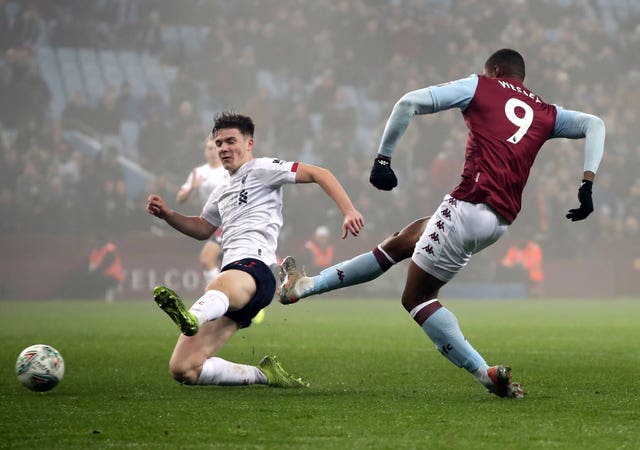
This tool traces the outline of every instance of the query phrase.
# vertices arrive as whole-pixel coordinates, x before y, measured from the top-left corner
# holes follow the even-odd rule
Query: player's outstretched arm
[[[386,123],[378,150],[378,154],[374,160],[369,179],[370,183],[379,190],[390,191],[398,185],[398,180],[391,166],[391,160],[397,144],[409,125],[414,115],[419,114],[428,114],[434,112],[434,107],[431,95],[428,88],[418,90],[409,92],[405,94],[396,102]]]
[[[443,110],[454,108],[465,109],[473,97],[478,83],[478,77],[474,75],[466,78],[435,86],[431,86],[406,93],[396,102],[386,123],[370,175],[370,183],[378,189],[388,191],[396,187],[398,183],[397,178],[391,167],[391,160],[397,144],[415,115],[433,114]]]
[[[584,220],[594,209],[592,198],[592,187],[595,176],[603,156],[606,130],[604,122],[599,117],[577,111],[570,111],[556,105],[557,111],[556,121],[552,135],[553,138],[585,139],[584,152],[584,169],[582,183],[578,191],[579,207],[568,211],[566,218],[572,221]]]
[[[356,210],[347,193],[334,175],[327,169],[320,167],[301,163],[297,169],[296,178],[296,183],[310,183],[314,182],[320,185],[327,194],[336,204],[344,215],[342,239],[346,238],[349,232],[356,237],[364,225],[364,219],[361,213]]]
[[[195,239],[202,240],[208,239],[216,230],[215,227],[200,217],[196,216],[185,216],[169,208],[160,196],[152,194],[148,197],[147,208],[148,213],[164,220],[171,226],[182,233]]]

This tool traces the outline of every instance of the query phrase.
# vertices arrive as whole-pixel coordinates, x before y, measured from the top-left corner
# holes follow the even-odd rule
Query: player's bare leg
[[[239,328],[238,323],[225,315],[226,311],[236,311],[245,307],[256,293],[257,286],[253,277],[244,271],[236,270],[228,270],[223,272],[208,285],[205,293],[187,312],[178,295],[167,287],[161,286],[155,289],[154,295],[157,299],[159,292],[170,292],[171,305],[179,304],[183,307],[173,309],[180,310],[180,314],[171,314],[166,306],[160,305],[180,327],[183,334],[179,337],[169,364],[172,377],[182,383],[192,385],[233,385],[264,384],[275,387],[303,387],[307,385],[298,378],[294,378],[285,371],[275,356],[265,356],[257,366],[234,363],[215,356]],[[195,319],[198,326],[192,335],[185,334],[180,318],[184,316]]]
[[[204,323],[197,334],[191,337],[183,335],[179,337],[170,360],[169,369],[172,376],[176,381],[186,384],[195,385],[198,381],[204,364],[207,359],[217,354],[229,340],[238,329],[238,325],[235,321],[223,316],[216,320]]]
[[[188,385],[213,385],[226,386],[256,384],[264,384],[272,387],[289,388],[307,387],[308,383],[292,376],[284,369],[275,354],[263,357],[257,366],[234,363],[215,356],[231,338],[239,328],[235,321],[223,316],[216,320],[207,322],[201,326],[200,331],[195,336],[189,337],[182,334],[178,340],[170,361],[170,373],[175,380]]]
[[[402,261],[411,257],[413,253],[416,244],[423,232],[430,217],[431,216],[418,219],[407,225],[399,232],[394,233],[382,241],[379,245],[391,258],[396,263]]]
[[[199,259],[203,269],[203,273],[206,283],[211,282],[220,271],[219,260],[221,253],[221,247],[216,241],[208,240],[204,245],[200,252]]]

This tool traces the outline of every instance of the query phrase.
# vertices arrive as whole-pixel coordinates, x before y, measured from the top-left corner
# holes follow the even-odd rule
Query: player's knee
[[[401,298],[401,303],[407,312],[409,312],[416,306],[415,303],[415,298],[407,295],[408,294],[404,293],[403,294]]]
[[[410,312],[419,305],[437,299],[439,294],[440,287],[443,283],[434,280],[435,285],[426,285],[419,289],[415,290],[405,288],[401,298],[401,302],[406,311]]]
[[[401,255],[402,259],[406,259],[411,257],[414,251],[417,240],[413,236],[409,235],[403,235],[402,233],[399,237],[399,252]]]
[[[383,248],[397,263],[408,258],[413,254],[416,240],[410,235],[404,232],[397,232],[390,236],[382,245]]]
[[[169,372],[173,379],[182,384],[193,385],[197,384],[199,374],[195,367],[190,364],[186,364],[183,362],[171,360],[169,366]]]
[[[211,270],[214,266],[215,268],[215,259],[214,259],[207,255],[201,255],[199,259],[200,264],[202,265],[205,270]]]

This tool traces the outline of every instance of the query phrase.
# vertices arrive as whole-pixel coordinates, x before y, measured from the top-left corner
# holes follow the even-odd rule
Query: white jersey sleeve
[[[205,201],[213,190],[218,186],[226,183],[229,177],[227,170],[220,166],[214,168],[205,163],[204,165],[194,168],[192,172],[188,175],[187,179],[180,189],[183,190],[191,190],[193,183],[193,172],[194,170],[197,177],[201,178],[201,182],[198,188],[197,194],[200,201]]]
[[[193,171],[194,171],[198,168],[194,168],[189,174],[187,177],[186,181],[181,185],[180,190],[189,190],[192,188],[193,182]]]
[[[258,259],[269,265],[276,264],[276,247],[280,229],[282,225],[282,185],[295,183],[295,179],[298,163],[283,161],[272,158],[257,158],[246,163],[234,174],[229,179],[228,185],[219,187],[213,191],[203,209],[201,217],[214,226],[222,228],[223,266],[235,261],[246,258]]]

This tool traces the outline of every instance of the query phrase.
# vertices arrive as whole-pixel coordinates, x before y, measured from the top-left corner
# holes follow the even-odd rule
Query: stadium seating
[[[80,67],[87,89],[88,99],[91,104],[97,104],[103,96],[105,89],[105,84],[99,62],[95,50],[91,49],[80,49],[78,52],[78,58]]]
[[[146,95],[148,88],[148,81],[146,78],[145,73],[141,65],[141,60],[138,54],[132,51],[126,51],[122,52],[118,52],[117,56],[124,73],[126,80],[131,86],[132,94],[137,98],[142,98]]]
[[[49,47],[39,46],[36,53],[42,75],[52,94],[51,110],[54,117],[59,117],[70,97],[75,93],[79,93],[86,97],[90,105],[94,106],[99,103],[107,87],[119,89],[125,82],[131,85],[132,93],[138,100],[151,90],[157,91],[168,105],[170,87],[177,74],[177,67],[161,65],[156,58],[148,54],[138,54],[130,51],[118,52],[110,50],[78,49],[65,48],[53,49]],[[124,151],[126,156],[135,159],[137,155],[137,146],[140,124],[132,120],[124,120],[120,129],[120,136],[107,138],[110,144],[116,145]],[[207,121],[213,115],[209,112]]]
[[[134,200],[144,191],[147,181],[153,178],[153,174],[147,171],[129,158],[123,155],[119,155],[118,160],[123,172],[124,179],[127,185],[127,191],[129,199]],[[76,150],[89,157],[97,157],[101,155],[107,145],[113,145],[118,143],[104,141],[100,141],[78,131],[65,131],[63,135],[66,141]]]
[[[123,83],[125,79],[124,75],[120,66],[120,64],[115,52],[111,50],[102,50],[98,52],[98,59],[105,81],[109,86],[120,87]]]
[[[169,94],[171,85],[176,77],[178,69],[175,66],[161,65],[157,59],[153,57],[148,53],[142,54],[140,59],[142,67],[148,82],[148,90],[152,89],[159,93],[167,105],[170,101]]]
[[[173,55],[182,52],[181,44],[182,46],[180,37],[178,33],[177,27],[173,26],[165,26],[162,31],[162,40],[168,53]]]
[[[81,70],[78,62],[77,51],[71,48],[60,48],[55,51],[57,56],[58,63],[60,68],[64,89],[66,93],[66,97],[69,98],[75,94],[78,93],[88,99],[89,97],[84,77]]]
[[[182,45],[190,57],[197,57],[203,49],[204,41],[207,31],[207,29],[203,27],[187,26],[181,26],[177,28]]]
[[[54,117],[59,117],[68,99],[65,95],[65,91],[56,56],[53,50],[47,47],[37,47],[36,56],[41,69],[42,76],[49,87],[52,96],[51,111]]]
[[[140,130],[139,124],[135,121],[129,120],[123,120],[120,127],[120,136],[122,140],[123,148],[122,148],[124,155],[133,160],[138,160],[138,141]]]

